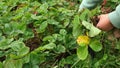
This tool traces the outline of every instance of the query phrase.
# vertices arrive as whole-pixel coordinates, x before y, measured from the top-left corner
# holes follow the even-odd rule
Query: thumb
[[[100,29],[101,28],[100,25],[101,20],[99,19],[101,19],[101,15],[99,15],[98,18],[99,20],[96,26],[96,27]]]

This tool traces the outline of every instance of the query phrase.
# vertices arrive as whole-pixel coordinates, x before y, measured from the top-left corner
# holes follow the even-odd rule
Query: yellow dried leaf
[[[77,43],[81,46],[88,45],[90,42],[90,38],[87,36],[79,36],[77,39]]]

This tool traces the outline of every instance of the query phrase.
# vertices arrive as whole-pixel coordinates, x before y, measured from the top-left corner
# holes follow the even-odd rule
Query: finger
[[[99,19],[100,19],[100,15],[96,17],[98,18]]]
[[[97,16],[98,19],[102,18],[101,17],[101,15]]]
[[[96,26],[98,28],[102,30],[102,28],[101,25],[102,27],[101,21],[100,19],[98,23]]]
[[[100,29],[99,23],[98,25],[97,23],[96,27]]]
[[[106,31],[105,29],[98,25],[96,27],[101,30]]]
[[[99,19],[103,17],[105,15],[102,14],[98,16]]]
[[[106,28],[100,24],[99,25],[98,23],[96,27],[101,30],[105,31],[109,31],[111,29],[107,28]]]

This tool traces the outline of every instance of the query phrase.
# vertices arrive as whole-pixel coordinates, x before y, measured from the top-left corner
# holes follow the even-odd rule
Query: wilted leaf
[[[77,39],[77,44],[78,42],[79,46],[85,46],[89,45],[90,41],[90,38],[87,36],[79,36]]]
[[[92,26],[94,25],[86,21],[83,21],[82,23],[84,27],[87,27],[85,28],[89,30],[89,33],[88,33],[90,37],[93,37],[97,35],[102,31],[100,30],[94,26]]]

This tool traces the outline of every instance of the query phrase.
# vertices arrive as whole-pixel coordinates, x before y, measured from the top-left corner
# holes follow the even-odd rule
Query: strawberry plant
[[[115,9],[116,5],[118,5],[120,1],[119,0],[115,0],[107,1],[107,4],[104,6],[97,6],[95,9],[91,10],[86,9],[79,13],[78,10],[79,5],[81,2],[81,0],[0,0],[0,68],[104,68],[119,68],[120,66],[120,49],[119,30],[115,29],[109,32],[105,32],[95,27],[98,21],[96,17],[102,13],[105,13],[110,12]],[[109,9],[107,11],[103,11],[105,7]]]

